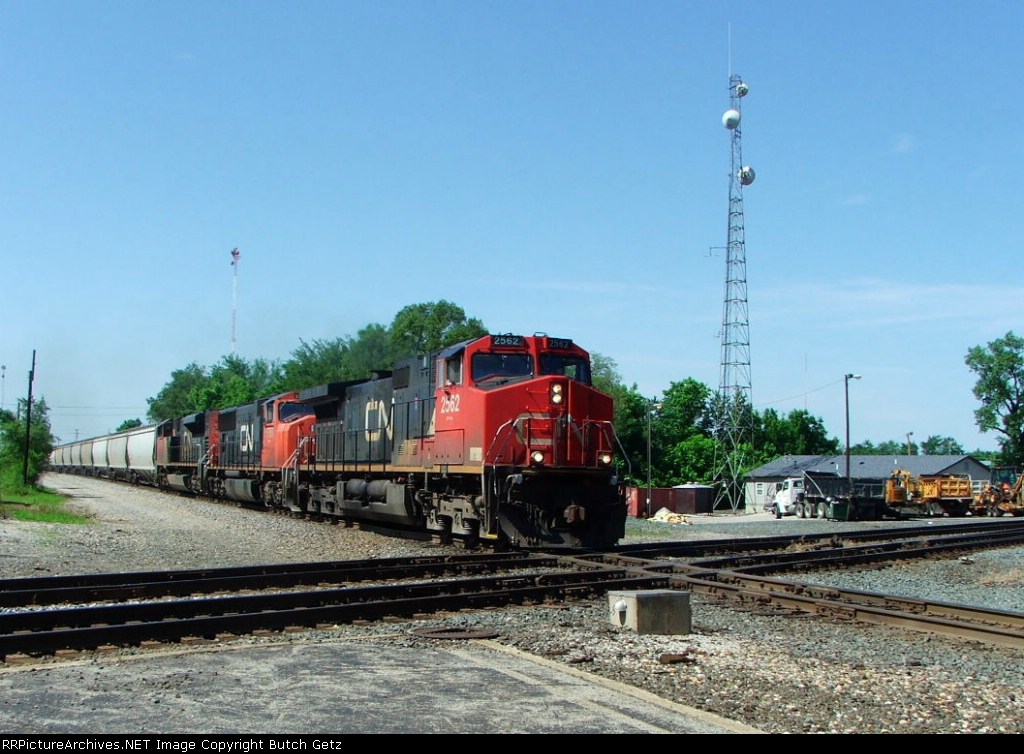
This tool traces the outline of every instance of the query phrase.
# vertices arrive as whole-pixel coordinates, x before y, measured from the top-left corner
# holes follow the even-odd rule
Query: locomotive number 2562
[[[443,395],[441,402],[441,413],[454,413],[459,412],[460,394]]]

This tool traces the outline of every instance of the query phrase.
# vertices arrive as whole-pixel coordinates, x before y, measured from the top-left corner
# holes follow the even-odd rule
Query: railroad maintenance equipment
[[[997,466],[992,469],[990,478],[983,488],[974,498],[972,506],[972,514],[980,516],[996,516],[1009,515],[1018,517],[1024,515],[1024,496],[1022,488],[1024,484],[1024,477],[1018,468],[1010,466]]]

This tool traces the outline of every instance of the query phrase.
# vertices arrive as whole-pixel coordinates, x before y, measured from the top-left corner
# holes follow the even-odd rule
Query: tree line
[[[147,400],[147,420],[153,423],[206,410],[245,404],[267,396],[334,382],[369,378],[374,370],[389,369],[398,358],[431,352],[490,332],[481,322],[450,301],[414,304],[401,309],[389,325],[368,324],[355,335],[301,343],[286,360],[246,359],[230,354],[208,368],[194,363],[174,371],[157,395]],[[719,443],[716,418],[722,400],[710,387],[690,377],[672,383],[660,396],[648,397],[624,383],[614,358],[592,352],[594,385],[615,397],[615,428],[624,453],[619,465],[622,479],[636,485],[671,486],[682,483],[712,483]],[[999,465],[1024,467],[1024,341],[1011,331],[1003,337],[969,350],[964,363],[978,377],[972,393],[980,404],[974,416],[980,431],[998,434],[999,452],[972,451],[977,459]],[[746,418],[753,429],[750,446],[742,450],[748,471],[783,455],[833,455],[844,450],[838,438],[830,434],[821,418],[799,409],[784,414],[770,408],[760,411],[745,405]],[[0,485],[13,484],[22,470],[26,433],[24,423],[10,411],[0,411]],[[931,436],[918,444],[898,440],[851,445],[851,454],[885,455],[965,453],[954,437]],[[29,480],[35,482],[53,445],[45,400],[33,401]],[[143,425],[141,417],[124,420],[117,431]]]

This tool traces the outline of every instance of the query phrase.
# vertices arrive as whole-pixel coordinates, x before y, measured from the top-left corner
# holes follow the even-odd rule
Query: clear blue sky
[[[614,359],[625,382],[653,397],[688,376],[718,387],[730,160],[729,132],[722,127],[730,72],[742,75],[751,89],[743,104],[743,155],[758,177],[744,193],[753,401],[758,408],[805,409],[824,420],[830,435],[845,439],[843,374],[862,374],[850,387],[851,442],[953,436],[968,450],[996,448],[996,435],[977,433],[966,351],[1022,328],[1020,135],[1023,4],[1017,1],[544,1],[42,2],[0,4],[0,240],[2,244],[4,407],[25,394],[33,349],[37,355],[34,394],[49,403],[54,433],[65,441],[107,432],[127,418],[139,418],[176,368],[213,364],[232,351],[232,317],[238,356],[285,360],[301,342],[353,335],[369,322],[388,324],[404,305],[448,299],[495,332],[557,334]],[[236,289],[229,252],[241,250]]]

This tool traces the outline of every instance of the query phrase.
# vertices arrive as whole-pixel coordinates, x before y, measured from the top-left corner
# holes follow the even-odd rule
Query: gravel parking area
[[[496,629],[499,642],[593,674],[637,686],[663,698],[708,711],[774,733],[1024,733],[1024,651],[959,642],[896,629],[852,625],[809,616],[744,612],[709,603],[692,595],[693,633],[683,636],[643,636],[609,625],[606,600],[472,612],[388,625],[348,626],[248,641],[299,643],[388,634],[396,645],[415,648],[426,640],[408,634],[409,629],[434,625]],[[76,526],[22,523],[0,518],[0,578],[94,572],[157,570],[269,563],[360,559],[463,552],[459,549],[380,536],[360,530],[309,522],[71,476],[49,475],[43,483],[72,496],[74,507],[94,518],[91,524]],[[1020,610],[1024,607],[1024,549],[980,552],[970,558],[854,572],[813,574],[817,583]],[[682,524],[631,521],[628,541],[769,535],[802,526],[851,527],[849,522],[777,521],[762,513],[745,516],[718,515]]]

